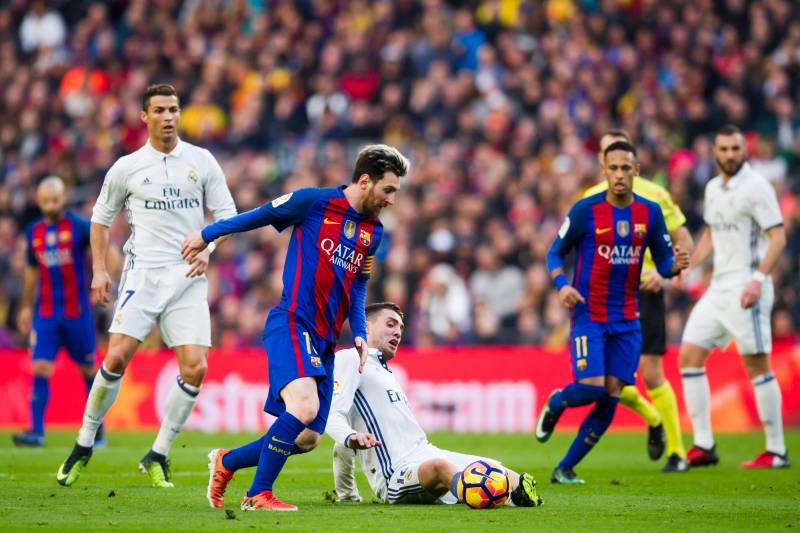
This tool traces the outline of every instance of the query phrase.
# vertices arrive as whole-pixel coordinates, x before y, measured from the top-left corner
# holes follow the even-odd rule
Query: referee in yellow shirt
[[[683,444],[676,399],[671,384],[665,379],[662,358],[666,351],[666,329],[665,324],[666,312],[662,285],[664,281],[657,272],[648,249],[644,260],[639,297],[640,320],[642,332],[642,351],[639,370],[647,388],[652,405],[641,395],[635,385],[624,387],[620,399],[621,403],[637,412],[648,424],[648,452],[651,459],[658,460],[664,452],[664,436],[666,435],[667,464],[662,468],[662,472],[688,472],[688,465]],[[692,237],[684,225],[686,218],[666,189],[640,176],[635,176],[633,186],[634,193],[659,204],[667,224],[667,228],[674,242],[683,250],[692,251],[693,243]],[[602,165],[602,153],[608,145],[620,140],[633,143],[628,133],[621,129],[612,129],[602,135],[599,144],[598,159]],[[604,180],[586,191],[584,197],[593,195],[606,189],[608,183]]]

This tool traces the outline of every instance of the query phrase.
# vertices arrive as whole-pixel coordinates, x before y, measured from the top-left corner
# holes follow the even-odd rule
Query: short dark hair
[[[736,135],[742,135],[742,131],[738,126],[731,124],[726,124],[719,129],[716,135],[718,136],[721,135],[725,136]]]
[[[357,183],[361,175],[368,174],[373,182],[380,181],[383,177],[385,172],[389,171],[395,174],[399,177],[405,176],[409,168],[409,162],[396,148],[383,144],[365,146],[358,154],[353,173],[352,182]]]
[[[620,150],[632,153],[635,157],[637,154],[635,147],[631,143],[624,141],[615,141],[604,150],[603,155],[604,159],[606,158],[608,153],[612,151]]]
[[[628,143],[632,144],[632,138],[628,132],[628,131],[622,128],[611,128],[600,135],[599,140],[606,136],[619,137],[623,138]]]
[[[379,302],[370,304],[365,307],[365,315],[368,320],[374,315],[379,312],[383,310],[390,310],[396,312],[403,320],[404,315],[400,307],[396,304],[392,302]]]
[[[148,86],[143,95],[142,100],[142,110],[146,112],[148,110],[150,99],[154,96],[158,95],[165,96],[178,96],[176,89],[171,84],[155,84]]]

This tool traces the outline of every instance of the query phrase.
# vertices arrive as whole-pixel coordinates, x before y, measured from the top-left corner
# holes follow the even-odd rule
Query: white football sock
[[[682,368],[681,372],[685,403],[692,422],[694,438],[694,445],[706,449],[711,449],[714,445],[714,440],[711,425],[710,398],[710,388],[704,368]]]
[[[764,428],[766,439],[766,450],[784,456],[786,452],[783,430],[781,410],[782,397],[779,384],[771,372],[753,378],[752,382],[754,386],[755,396],[759,416]]]
[[[172,445],[192,411],[196,403],[200,388],[185,383],[179,375],[176,382],[170,390],[167,397],[164,416],[157,437],[151,449],[158,453],[167,456]]]
[[[95,377],[87,399],[82,425],[79,431],[77,442],[80,446],[90,447],[94,445],[96,432],[107,412],[114,402],[119,391],[122,374],[111,373],[102,366]]]

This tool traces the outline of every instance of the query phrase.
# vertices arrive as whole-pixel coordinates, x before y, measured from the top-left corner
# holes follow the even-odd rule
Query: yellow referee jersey
[[[660,207],[666,222],[667,229],[671,234],[686,222],[685,216],[678,205],[674,202],[669,192],[661,186],[647,179],[640,176],[635,176],[633,183],[633,192],[647,199],[657,203]],[[599,193],[608,189],[608,182],[605,180],[587,189],[583,194],[583,198]],[[656,270],[649,248],[648,248],[645,255],[643,267],[643,272],[649,269]]]

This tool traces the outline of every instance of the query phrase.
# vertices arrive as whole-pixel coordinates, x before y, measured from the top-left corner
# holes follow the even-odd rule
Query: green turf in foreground
[[[55,471],[71,449],[74,433],[50,433],[46,449],[13,449],[9,434],[0,433],[0,531],[52,529],[168,530],[207,531],[258,528],[285,531],[343,532],[352,531],[482,531],[647,531],[796,531],[800,529],[800,464],[782,471],[742,471],[737,464],[753,457],[764,447],[761,433],[718,436],[720,465],[683,474],[662,475],[658,470],[664,461],[650,462],[646,457],[644,433],[611,433],[576,470],[588,483],[581,487],[552,486],[548,475],[572,438],[570,434],[557,434],[546,444],[538,444],[532,435],[476,435],[432,434],[431,441],[441,447],[498,458],[511,468],[535,474],[545,501],[544,508],[477,511],[461,506],[392,506],[374,503],[363,476],[358,476],[364,504],[333,504],[325,500],[324,493],[332,488],[330,439],[325,438],[318,451],[290,459],[275,488],[280,497],[301,507],[298,513],[240,512],[238,504],[252,477],[252,472],[241,472],[229,487],[226,510],[209,509],[205,497],[207,477],[206,454],[213,447],[232,447],[247,442],[252,436],[187,433],[180,436],[172,454],[175,489],[151,489],[145,476],[137,471],[137,463],[152,441],[153,434],[125,433],[110,434],[107,449],[97,451],[75,486],[67,489],[56,484]],[[787,433],[789,449],[800,453],[800,430]]]

